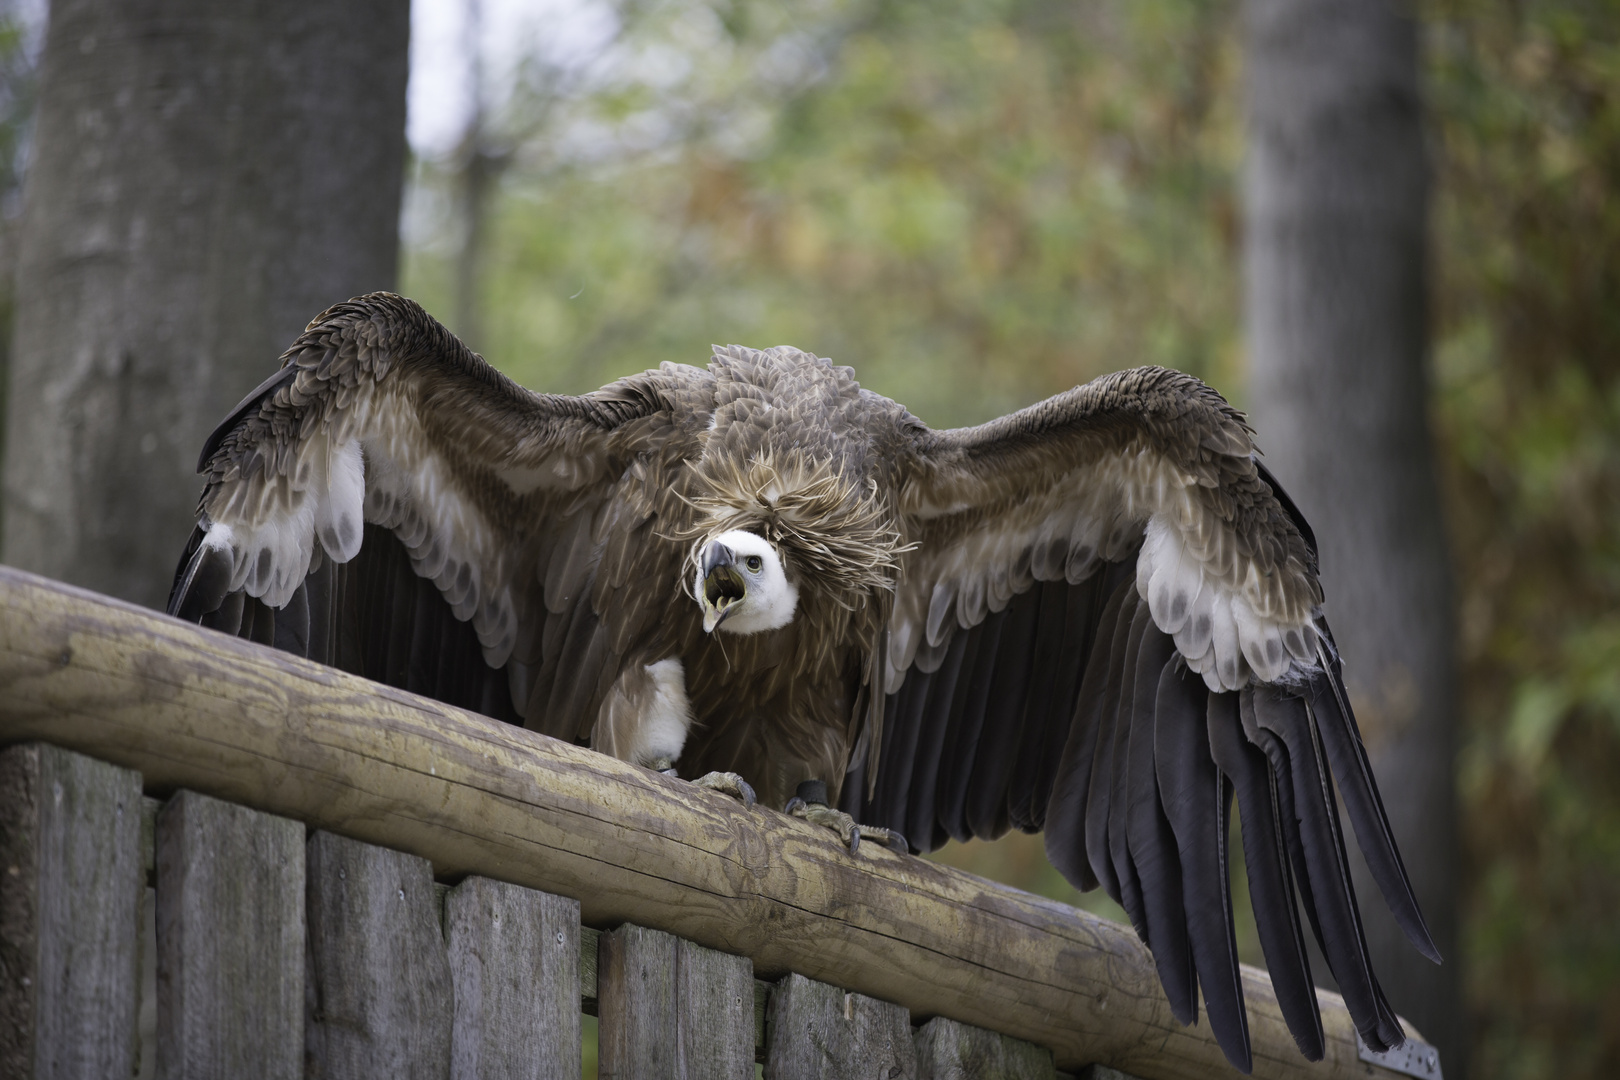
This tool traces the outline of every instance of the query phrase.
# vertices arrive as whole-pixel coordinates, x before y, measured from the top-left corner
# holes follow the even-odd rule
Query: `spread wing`
[[[658,602],[674,594],[679,554],[646,541],[666,492],[657,470],[674,429],[670,404],[683,379],[653,371],[579,397],[534,394],[499,374],[410,300],[379,292],[336,306],[319,317],[283,356],[281,368],[237,407],[207,441],[198,468],[207,475],[196,528],[177,572],[169,612],[505,719],[527,716],[529,725],[570,740],[587,734],[594,710],[630,645],[657,620]],[[660,588],[628,587],[646,573],[657,577]]]
[[[1295,903],[1296,891],[1362,1035],[1374,1047],[1400,1043],[1403,1035],[1369,964],[1334,796],[1335,782],[1383,895],[1417,948],[1438,960],[1396,849],[1351,711],[1321,605],[1313,538],[1304,520],[1257,459],[1249,427],[1219,395],[1192,376],[1145,367],[1112,375],[982,427],[936,432],[917,424],[905,433],[900,502],[911,541],[891,620],[882,742],[846,785],[846,808],[932,849],[947,840],[1043,829],[1052,863],[1081,890],[1101,885],[1126,911],[1151,952],[1176,1017],[1193,1023],[1201,984],[1212,1026],[1231,1062],[1247,1070],[1250,1057],[1229,900],[1227,826],[1234,793],[1260,937],[1285,1016],[1305,1056],[1321,1058],[1322,1032]]]

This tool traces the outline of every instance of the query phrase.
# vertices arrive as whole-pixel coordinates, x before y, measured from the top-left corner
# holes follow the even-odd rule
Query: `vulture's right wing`
[[[177,570],[169,613],[506,719],[526,714],[531,726],[570,740],[588,733],[593,701],[616,674],[626,641],[657,620],[655,591],[626,588],[630,560],[656,556],[658,545],[631,546],[655,526],[660,486],[647,470],[673,429],[667,397],[677,383],[650,372],[579,397],[534,394],[498,373],[410,300],[379,292],[338,305],[317,318],[283,357],[281,369],[244,400],[208,439],[198,467],[206,476],[197,527]],[[678,565],[649,569],[674,582]]]

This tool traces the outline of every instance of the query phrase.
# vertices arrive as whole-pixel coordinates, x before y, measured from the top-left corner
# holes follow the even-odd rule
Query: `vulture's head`
[[[799,589],[788,577],[780,552],[774,544],[754,533],[736,528],[709,539],[699,549],[694,594],[701,606],[705,633],[722,627],[729,632],[746,635],[785,627],[793,618],[798,603]]]
[[[733,634],[752,634],[784,628],[796,619],[813,624],[847,621],[847,615],[865,609],[874,594],[893,590],[901,555],[913,546],[903,542],[875,483],[826,459],[796,451],[779,455],[766,451],[745,459],[716,455],[705,460],[697,471],[704,485],[685,500],[695,511],[694,522],[682,532],[695,539],[685,564],[693,595],[702,610],[705,632],[721,628]]]

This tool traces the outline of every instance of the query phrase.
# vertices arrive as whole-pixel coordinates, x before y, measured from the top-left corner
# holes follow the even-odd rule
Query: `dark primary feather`
[[[1067,731],[1061,723],[1047,723],[1049,713],[1073,696],[1064,692],[1065,685],[1077,688],[1086,660],[1079,648],[1064,649],[1064,627],[1075,621],[1084,621],[1088,613],[1082,610],[1077,619],[1070,609],[1068,585],[1058,581],[1037,583],[1032,591],[1039,601],[1024,700],[1024,717],[1020,724],[1018,742],[1009,744],[1016,756],[1012,761],[1013,773],[1004,785],[1009,823],[1028,833],[1043,827],[1055,761],[1061,754]],[[1082,604],[1088,606],[1096,587],[1075,591]]]
[[[204,532],[201,528],[194,528],[178,565],[168,604],[169,612],[187,621],[196,622],[219,609],[227,594],[232,571],[232,560],[223,552],[202,548]]]
[[[1329,658],[1324,650],[1322,660],[1327,673],[1312,680],[1307,700],[1338,789],[1353,825],[1359,846],[1389,908],[1409,940],[1425,956],[1437,964],[1442,960],[1420,911],[1373,777],[1366,751],[1342,685],[1342,669],[1336,656]]]
[[[1155,768],[1163,808],[1173,833],[1180,865],[1190,950],[1212,1027],[1228,1059],[1245,1072],[1252,1066],[1230,895],[1227,838],[1232,787],[1213,761],[1206,726],[1208,692],[1201,679],[1173,661],[1165,663],[1158,682],[1154,721]]]
[[[971,674],[965,693],[961,695],[962,709],[954,717],[946,738],[945,753],[941,760],[936,797],[936,820],[947,835],[962,842],[972,837],[966,826],[965,804],[968,784],[979,747],[979,739],[995,682],[1006,619],[1002,617],[988,620],[982,626]]]
[[[1087,854],[1088,806],[1100,738],[1112,739],[1112,711],[1106,712],[1104,685],[1118,677],[1114,651],[1117,642],[1123,648],[1122,609],[1134,586],[1120,581],[1106,592],[1111,576],[1106,571],[1079,587],[1056,583],[1072,596],[1086,596],[1083,604],[1066,608],[1070,619],[1061,630],[1063,645],[1084,639],[1087,655],[1079,678],[1068,680],[1078,695],[1073,704],[1067,704],[1061,695],[1053,700],[1046,713],[1031,718],[1027,740],[1041,749],[1062,748],[1038,765],[1037,782],[1052,777],[1044,805],[1025,827],[1032,830],[1044,821],[1047,857],[1069,880],[1084,890],[1100,884]],[[1076,611],[1088,615],[1101,606],[1094,625],[1082,635],[1076,632]],[[1038,730],[1042,725],[1054,734],[1043,738]]]
[[[1109,625],[1106,608],[1111,598],[1131,584],[1132,571],[1123,563],[1106,564],[1077,587],[1060,581],[1047,584],[1066,593],[1058,669],[1054,679],[1052,696],[1039,711],[1032,712],[1026,723],[1028,752],[1022,758],[1031,762],[1027,775],[1034,776],[1028,796],[1028,821],[1019,827],[1038,830],[1046,819],[1055,784],[1072,744],[1077,744],[1076,761],[1089,762],[1096,730],[1085,726],[1080,710],[1086,680],[1092,678],[1091,667],[1099,653],[1106,659],[1111,642],[1101,635]],[[1024,797],[1015,792],[1011,797],[1016,800]],[[1083,793],[1079,805],[1084,806]]]
[[[1283,833],[1276,779],[1263,752],[1243,736],[1237,695],[1225,693],[1208,696],[1207,740],[1214,763],[1233,786],[1243,826],[1242,837],[1251,902],[1258,934],[1281,1010],[1298,1047],[1308,1060],[1320,1060],[1324,1052],[1324,1036],[1294,891],[1288,846]]]
[[[1135,673],[1129,706],[1126,778],[1125,838],[1136,874],[1146,932],[1144,939],[1149,945],[1173,1012],[1183,1024],[1197,1021],[1197,987],[1188,937],[1180,860],[1175,836],[1162,805],[1156,770],[1156,723],[1161,677],[1176,653],[1170,639],[1145,618],[1135,662]],[[1182,750],[1177,745],[1165,748],[1171,755]]]
[[[1040,593],[1034,590],[1013,598],[1001,615],[1003,623],[997,658],[979,744],[963,787],[966,804],[966,835],[993,839],[1002,835],[1010,828],[1008,781],[1024,738],[1025,710],[1034,659],[1033,645],[1040,609]]]
[[[1116,684],[1111,677],[1108,690],[1113,713],[1112,738],[1107,746],[1099,744],[1098,756],[1093,766],[1092,805],[1100,808],[1101,847],[1090,852],[1093,870],[1102,878],[1100,867],[1110,868],[1117,892],[1112,897],[1124,907],[1138,933],[1151,948],[1138,874],[1132,859],[1126,830],[1131,796],[1129,753],[1132,705],[1143,636],[1152,619],[1133,591],[1127,599],[1130,622]],[[1093,838],[1088,831],[1088,845]]]
[[[1285,748],[1293,784],[1294,808],[1298,815],[1299,857],[1309,880],[1317,912],[1321,948],[1364,1039],[1375,1049],[1388,1049],[1405,1039],[1371,967],[1351,879],[1331,783],[1307,706],[1302,699],[1264,687],[1253,691],[1255,718],[1260,729],[1275,735]]]

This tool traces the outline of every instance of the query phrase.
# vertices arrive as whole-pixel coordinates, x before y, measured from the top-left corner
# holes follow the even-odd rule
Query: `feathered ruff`
[[[728,455],[705,459],[697,468],[697,491],[686,498],[698,515],[691,525],[675,534],[678,539],[693,541],[683,572],[683,589],[693,578],[704,542],[735,528],[753,532],[786,549],[784,562],[811,578],[848,608],[861,607],[873,591],[894,592],[902,555],[917,546],[903,541],[891,507],[881,496],[875,481],[861,479],[838,469],[834,460],[801,452],[776,453],[768,447],[745,461]]]

